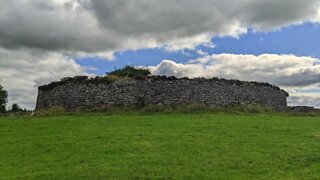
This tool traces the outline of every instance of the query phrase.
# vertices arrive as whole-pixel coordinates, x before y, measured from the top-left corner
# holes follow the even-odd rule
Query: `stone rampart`
[[[226,106],[241,105],[256,104],[273,107],[279,109],[287,108],[287,101],[288,93],[275,86],[266,83],[248,82],[233,80],[228,80],[215,78],[211,79],[190,79],[186,78],[178,79],[174,77],[164,77],[154,76],[152,77],[142,77],[133,79],[117,80],[113,82],[105,81],[101,78],[97,79],[77,78],[77,80],[71,79],[52,83],[48,85],[39,87],[39,90],[36,109],[47,109],[56,106],[60,106],[67,109],[88,108],[103,106],[132,106],[140,103],[154,105],[164,105],[197,104],[201,104],[219,106]]]

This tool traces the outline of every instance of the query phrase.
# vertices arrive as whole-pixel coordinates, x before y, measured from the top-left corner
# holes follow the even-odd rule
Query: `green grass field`
[[[18,117],[0,118],[0,179],[123,179],[300,179],[320,179],[320,117],[258,114],[211,114],[207,113],[191,114],[166,114],[140,115],[134,114],[112,115],[104,115],[100,113],[81,114],[40,117]]]

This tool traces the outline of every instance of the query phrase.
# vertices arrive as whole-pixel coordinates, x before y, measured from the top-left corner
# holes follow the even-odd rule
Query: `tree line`
[[[9,113],[13,113],[24,112],[28,111],[26,109],[22,109],[18,104],[12,104],[11,108],[8,111],[6,107],[7,106],[8,98],[8,92],[3,88],[4,87],[0,85],[0,114]]]

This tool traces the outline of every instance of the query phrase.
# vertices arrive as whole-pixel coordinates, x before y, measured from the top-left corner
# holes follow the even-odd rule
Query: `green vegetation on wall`
[[[146,76],[151,74],[149,70],[145,68],[139,68],[132,66],[126,65],[128,66],[126,66],[122,68],[117,69],[111,72],[107,73],[107,75],[112,75],[122,77],[133,77],[143,75],[141,76]]]

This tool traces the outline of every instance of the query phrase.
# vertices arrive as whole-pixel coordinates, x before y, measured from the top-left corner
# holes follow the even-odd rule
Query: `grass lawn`
[[[104,115],[100,113],[53,116],[47,117],[18,117],[0,118],[0,179],[123,179],[300,179],[320,179],[320,117],[256,114],[210,114],[206,113],[194,114],[172,114],[138,115],[134,114],[112,115]]]

